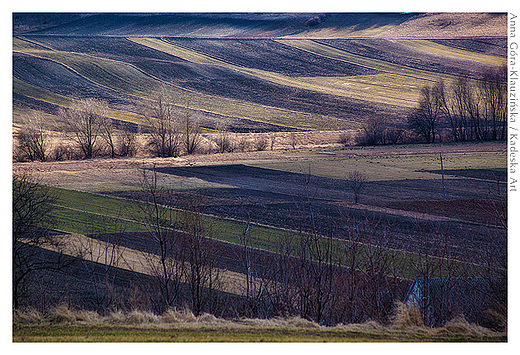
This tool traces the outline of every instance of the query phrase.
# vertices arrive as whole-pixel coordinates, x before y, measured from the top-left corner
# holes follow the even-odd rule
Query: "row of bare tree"
[[[392,122],[381,116],[377,116],[367,119],[360,133],[356,138],[356,142],[360,145],[377,145],[411,143],[424,141],[433,143],[441,139],[455,141],[494,140],[505,140],[507,128],[507,67],[503,67],[496,69],[488,69],[479,80],[471,80],[465,77],[459,77],[449,85],[441,80],[430,86],[424,86],[421,90],[417,107],[411,111],[407,119],[407,129],[393,127]]]
[[[74,135],[74,140],[80,153],[74,157],[70,147],[60,144],[52,151],[48,127],[45,116],[40,112],[24,118],[24,122],[17,135],[17,149],[19,158],[32,161],[37,160],[43,161],[51,159],[58,160],[67,158],[90,159],[100,155],[107,155],[112,158],[119,156],[132,156],[136,154],[137,146],[136,138],[138,129],[135,125],[127,124],[119,124],[117,130],[113,120],[109,118],[107,103],[96,99],[90,98],[77,101],[69,109],[62,108],[58,110],[57,115],[64,123],[65,129]],[[171,104],[166,101],[164,95],[160,94],[138,106],[146,124],[145,129],[149,135],[148,147],[153,155],[161,157],[168,157],[177,156],[181,154],[192,154],[196,152],[201,142],[201,128],[187,110],[183,117],[174,114]]]
[[[421,91],[418,106],[408,118],[408,126],[428,142],[435,142],[442,128],[447,129],[453,141],[492,140],[505,140],[507,125],[507,67],[502,67],[498,69],[488,69],[478,81],[471,81],[464,77],[459,77],[449,86],[442,81],[437,82],[431,86],[424,86]]]
[[[262,135],[253,141],[245,137],[238,139],[221,124],[217,126],[217,132],[212,140],[216,146],[216,150],[203,147],[202,140],[202,129],[187,109],[180,113],[170,104],[164,94],[160,93],[152,100],[148,100],[136,105],[144,121],[144,125],[116,122],[108,117],[109,110],[106,103],[93,98],[80,100],[67,109],[61,108],[57,114],[63,124],[65,130],[73,134],[74,144],[68,144],[62,141],[58,144],[53,144],[49,128],[49,118],[39,111],[24,117],[24,122],[16,134],[17,142],[15,158],[22,161],[34,161],[88,159],[101,156],[109,158],[135,156],[141,149],[157,157],[173,157],[181,155],[213,150],[219,153],[238,151],[265,150],[269,147],[273,150],[276,138],[276,134]],[[146,137],[143,147],[138,140],[138,133]],[[294,150],[296,142],[295,136],[291,136],[290,140]]]

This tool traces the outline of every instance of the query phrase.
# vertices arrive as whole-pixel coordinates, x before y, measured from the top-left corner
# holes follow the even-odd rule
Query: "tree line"
[[[106,102],[93,98],[83,99],[73,103],[69,108],[60,108],[56,114],[63,130],[72,136],[73,144],[66,143],[61,135],[59,143],[53,142],[49,128],[49,118],[39,111],[26,116],[16,135],[15,159],[19,161],[50,161],[88,159],[99,157],[133,157],[139,152],[144,152],[157,157],[173,157],[198,153],[207,153],[208,149],[203,147],[202,128],[188,109],[178,112],[169,102],[164,92],[160,91],[152,99],[136,103],[136,107],[144,123],[138,124],[113,120],[108,115],[109,109]],[[211,139],[216,147],[214,151],[220,153],[236,151],[265,150],[270,146],[272,151],[276,138],[274,134],[263,135],[254,140],[244,138],[237,141],[221,122],[216,128],[216,134]],[[292,136],[291,141],[294,149],[296,139]],[[145,137],[140,142],[137,137]]]
[[[377,145],[422,142],[434,143],[440,141],[452,141],[456,142],[494,140],[505,140],[507,128],[507,67],[491,68],[484,72],[478,80],[471,80],[465,77],[459,77],[449,84],[442,80],[425,86],[421,89],[417,106],[409,114],[406,121],[406,129],[393,128],[384,117],[373,117],[367,120],[357,140],[358,144],[365,145]]]

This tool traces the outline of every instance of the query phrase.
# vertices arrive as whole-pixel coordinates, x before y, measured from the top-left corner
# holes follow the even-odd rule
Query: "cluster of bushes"
[[[46,128],[48,124],[42,113],[36,113],[25,117],[24,123],[15,136],[17,143],[14,153],[14,158],[18,161],[55,161],[77,159],[89,159],[95,157],[101,157],[132,156],[138,153],[139,147],[137,140],[137,126],[128,124],[118,124],[117,130],[115,124],[107,115],[108,108],[105,103],[94,99],[86,99],[78,102],[68,109],[60,109],[57,114],[61,119],[65,130],[71,137],[67,142],[62,139],[58,142],[53,142],[53,138]]]
[[[355,143],[359,145],[366,146],[410,143],[414,141],[414,137],[410,135],[410,132],[404,129],[391,127],[390,122],[383,117],[371,117],[366,121],[364,126],[360,133],[355,138]]]

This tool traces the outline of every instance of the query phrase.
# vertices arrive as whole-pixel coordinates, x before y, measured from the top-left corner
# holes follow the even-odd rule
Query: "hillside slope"
[[[357,130],[368,118],[384,116],[393,126],[403,126],[411,108],[415,107],[422,87],[440,80],[451,84],[459,75],[475,81],[487,70],[505,65],[507,59],[506,14],[386,14],[380,13],[292,14],[196,14],[116,14],[26,14],[13,14],[13,119],[15,124],[22,122],[27,110],[37,110],[55,116],[59,107],[70,107],[75,100],[94,97],[108,102],[112,120],[143,124],[135,102],[153,98],[159,89],[165,91],[178,114],[191,113],[205,129],[213,129],[223,124],[237,132],[264,132],[268,130]]]
[[[421,14],[397,13],[329,13],[325,14],[299,13],[185,13],[173,14],[169,13],[149,14],[123,13],[94,13],[81,15],[67,14],[13,14],[13,34],[39,34],[87,36],[162,36],[208,38],[266,38],[283,37],[306,38],[341,38],[356,37],[401,38],[405,37],[420,38],[451,38],[481,36],[491,37],[507,35],[506,22],[507,14],[466,13]]]

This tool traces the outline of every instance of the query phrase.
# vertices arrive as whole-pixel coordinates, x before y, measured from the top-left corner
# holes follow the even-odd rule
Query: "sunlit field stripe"
[[[67,108],[71,107],[76,100],[70,98],[65,96],[54,93],[49,90],[29,84],[14,77],[13,80],[13,91],[21,95],[35,99],[40,101]],[[129,112],[111,109],[108,109],[108,117],[127,122],[138,123],[142,123],[142,119],[139,115]]]
[[[483,54],[444,45],[427,40],[417,39],[396,39],[394,41],[400,44],[424,51],[440,55],[448,56],[460,59],[475,61],[484,64],[496,66],[503,66],[507,65],[507,59],[502,57]]]
[[[46,244],[42,246],[44,249],[61,252],[66,255],[77,257],[81,257],[85,260],[102,264],[108,254],[109,258],[111,253],[116,253],[120,256],[117,263],[110,266],[134,272],[153,276],[155,275],[151,269],[151,264],[160,262],[158,255],[132,249],[118,245],[115,252],[102,241],[80,234],[75,233],[71,234],[61,235],[58,237],[61,243],[62,249],[58,249],[55,245]],[[240,286],[245,284],[245,275],[237,272],[231,271],[226,269],[214,268],[221,276],[221,281],[218,286],[219,291],[242,295],[242,287]],[[188,268],[190,263],[184,262]],[[107,243],[110,247],[113,244]]]
[[[355,128],[356,124],[350,121],[324,116],[263,105],[239,100],[203,94],[195,91],[182,88],[154,77],[142,71],[128,63],[69,52],[32,50],[20,52],[55,61],[62,64],[79,75],[99,85],[134,96],[152,98],[154,94],[160,90],[166,90],[172,104],[226,116],[276,124],[291,127],[296,127],[308,129],[337,130]]]
[[[430,85],[441,79],[449,83],[454,80],[455,76],[434,73],[406,67],[383,61],[352,54],[309,40],[276,40],[276,41],[311,53],[377,70],[385,71],[388,73],[372,75],[320,77],[289,77],[281,74],[258,69],[249,68],[238,66],[156,38],[129,38],[135,42],[156,49],[194,63],[221,66],[263,79],[274,83],[312,91],[357,99],[375,103],[386,104],[409,108],[415,107],[421,88],[426,85]]]
[[[199,64],[216,65],[238,71],[273,83],[326,94],[358,99],[370,102],[394,105],[404,107],[412,107],[416,104],[410,99],[408,95],[397,96],[396,92],[388,93],[384,83],[378,81],[379,76],[369,75],[328,77],[291,77],[273,72],[234,65],[188,49],[161,40],[156,38],[128,38],[135,42],[164,52],[181,58],[188,61]],[[430,74],[425,74],[421,73],[415,80],[419,83],[431,81],[435,81]],[[350,83],[350,87],[339,85],[331,85],[331,81],[342,81]],[[364,66],[374,69],[382,69],[377,65],[382,65],[386,62],[379,62]],[[409,82],[414,79],[411,73],[401,80]],[[373,92],[367,92],[367,89],[372,89],[375,87],[379,94],[372,95]],[[301,40],[280,41],[282,43],[304,42]],[[350,63],[362,65],[359,63],[369,62],[365,59],[360,62],[350,61]],[[396,71],[402,69],[397,66],[392,66],[392,70]],[[371,81],[370,84],[361,84],[362,80]],[[412,97],[418,96],[419,90]],[[364,57],[356,56],[360,58]]]

